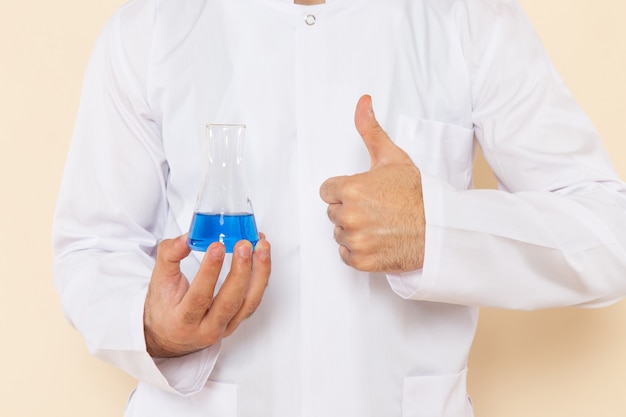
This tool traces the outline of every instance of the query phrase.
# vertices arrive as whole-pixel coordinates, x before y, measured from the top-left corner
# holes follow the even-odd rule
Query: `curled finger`
[[[327,208],[327,215],[329,219],[333,224],[338,225],[339,225],[339,219],[340,213],[339,213],[342,207],[342,203],[332,203],[334,204],[329,204]]]
[[[345,235],[345,231],[343,227],[339,226],[335,226],[333,232],[333,236],[335,241],[340,245],[345,245],[345,241],[344,237]]]

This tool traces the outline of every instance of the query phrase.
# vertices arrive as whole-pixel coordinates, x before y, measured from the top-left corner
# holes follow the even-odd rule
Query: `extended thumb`
[[[365,95],[359,99],[356,107],[355,116],[355,124],[356,128],[368,150],[371,160],[372,167],[381,162],[386,162],[389,156],[389,148],[398,149],[396,147],[377,121],[373,109],[371,96]]]

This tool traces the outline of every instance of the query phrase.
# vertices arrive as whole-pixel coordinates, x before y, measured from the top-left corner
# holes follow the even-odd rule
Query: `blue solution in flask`
[[[205,213],[196,212],[193,216],[192,223],[188,239],[188,244],[191,249],[197,251],[206,251],[210,244],[218,241],[224,244],[227,253],[232,253],[235,244],[240,240],[249,240],[254,248],[259,239],[258,231],[256,225],[253,213],[241,213],[227,214]]]

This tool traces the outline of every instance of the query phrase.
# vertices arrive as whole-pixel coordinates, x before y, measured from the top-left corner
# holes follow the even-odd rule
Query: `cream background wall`
[[[0,415],[8,417],[121,416],[134,381],[117,370],[88,356],[78,334],[64,321],[51,279],[50,220],[77,107],[83,71],[99,29],[122,0],[83,1],[79,0],[19,1],[0,0],[0,195],[2,199],[0,222],[0,364]],[[617,417],[626,415],[626,304],[622,302],[603,310],[561,310],[530,312],[484,310],[471,358],[470,388],[478,417]],[[599,128],[621,177],[626,178],[626,63],[626,0],[522,0],[563,78]],[[481,162],[476,170],[478,187],[494,186],[488,170]]]

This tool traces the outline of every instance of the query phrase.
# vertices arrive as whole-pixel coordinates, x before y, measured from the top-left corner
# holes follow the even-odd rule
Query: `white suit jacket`
[[[565,306],[601,306],[619,299],[626,289],[626,188],[612,168],[596,131],[557,75],[516,0],[329,0],[318,6],[297,6],[290,0],[132,0],[113,16],[99,39],[89,65],[54,222],[55,281],[69,320],[83,335],[91,353],[135,376],[140,382],[127,407],[127,416],[312,417],[463,417],[473,415],[466,389],[466,365],[480,306],[523,309]],[[232,336],[200,352],[176,359],[154,360],[146,353],[141,314],[158,241],[187,232],[203,172],[206,123],[243,123],[247,125],[245,158],[257,224],[272,243],[273,274],[261,307]],[[427,230],[424,269],[389,276],[357,272],[342,263],[318,188],[326,178],[369,170],[369,155],[352,122],[356,103],[362,94],[371,94],[379,123],[422,171]],[[499,182],[500,190],[472,190],[471,176],[475,144],[480,145]],[[187,277],[192,280],[202,255],[195,252],[181,265]]]

